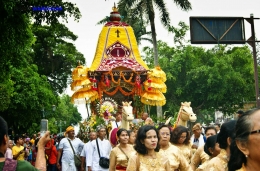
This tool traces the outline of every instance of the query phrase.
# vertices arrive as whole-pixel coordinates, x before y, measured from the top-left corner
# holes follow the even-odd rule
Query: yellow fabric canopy
[[[88,68],[81,65],[78,66],[73,70],[72,75],[72,79],[75,80],[85,80],[87,77],[88,72]]]
[[[141,96],[141,102],[148,105],[155,106],[162,106],[166,104],[166,100],[164,95],[160,92],[149,92],[145,91]]]
[[[149,78],[150,78],[157,82],[161,82],[159,81],[165,82],[167,80],[165,72],[158,66],[159,67],[156,67],[150,70],[148,73]]]
[[[89,71],[108,71],[121,66],[128,68],[135,71],[142,71],[150,69],[141,58],[135,36],[133,30],[131,26],[111,26],[104,26],[99,36],[98,42],[95,55],[91,66]]]
[[[85,88],[86,91],[85,92],[83,87],[82,89],[80,89],[73,94],[71,98],[71,102],[75,104],[86,104],[88,102],[93,101],[97,99],[98,99],[99,95],[98,97],[98,92],[94,90],[91,89],[87,90],[87,88]]]
[[[88,79],[84,79],[86,80],[76,80],[71,83],[71,89],[72,91],[76,91],[80,89],[81,88],[83,88],[88,87],[90,90],[92,82]]]
[[[149,91],[154,92],[159,92],[159,91],[163,93],[166,93],[167,89],[167,87],[165,83],[163,82],[158,83],[158,82],[153,81],[149,84],[149,83],[147,80],[143,83],[145,90],[149,92]],[[151,85],[149,86],[153,89],[152,90],[148,90],[149,85]]]

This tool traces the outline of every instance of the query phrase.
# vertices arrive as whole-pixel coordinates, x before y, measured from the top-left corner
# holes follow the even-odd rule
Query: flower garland
[[[122,94],[126,96],[133,95],[136,93],[136,89],[134,86],[131,92],[128,92],[124,91],[120,85],[119,85],[111,92],[109,92],[104,89],[103,89],[103,93],[104,93],[110,96],[114,96],[117,92],[119,90]],[[106,86],[105,83],[101,82],[103,83],[101,83],[102,87],[105,87]]]
[[[103,74],[108,75],[108,73],[111,77],[111,79],[114,84],[120,84],[121,78],[123,78],[124,82],[126,82],[132,85],[136,84],[132,82],[131,82],[134,75],[134,73],[131,73],[130,78],[128,79],[126,79],[122,71],[119,72],[119,77],[117,81],[114,79],[114,75],[113,75],[112,71],[110,71],[106,73]]]
[[[104,117],[105,121],[106,120],[110,119],[113,115],[117,113],[117,109],[118,105],[117,106],[116,100],[115,102],[112,98],[106,97],[102,99],[101,98],[100,102],[97,103],[96,107],[98,112],[101,117]]]

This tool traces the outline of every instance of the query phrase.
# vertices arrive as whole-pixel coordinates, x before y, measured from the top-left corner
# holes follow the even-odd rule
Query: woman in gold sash
[[[134,145],[136,140],[136,133],[132,130],[128,130],[129,139],[128,144]]]
[[[220,152],[221,148],[220,150],[219,145],[216,141],[217,141],[217,135],[213,135],[213,136],[208,137],[206,142],[204,146],[204,151],[209,157],[209,159],[199,166],[196,170],[197,171],[203,171],[204,169],[207,165],[208,161],[209,161],[213,158],[217,156]]]
[[[173,145],[169,142],[170,140],[170,130],[168,126],[166,125],[160,125],[157,129],[159,133],[160,141],[159,140],[160,148],[159,154],[160,152],[163,156],[167,156],[169,160],[171,170],[174,171],[192,171],[191,168],[180,151],[179,148]]]
[[[179,125],[172,131],[172,135],[170,141],[172,144],[178,147],[185,158],[190,165],[192,154],[192,150],[190,142],[190,136],[187,128],[183,126]]]
[[[171,170],[167,156],[162,156],[161,153],[157,153],[159,152],[159,143],[158,145],[159,139],[158,132],[154,126],[149,125],[145,125],[145,126],[140,127],[137,134],[136,144],[134,147],[137,152],[137,153],[130,158],[127,168],[127,171],[169,171]]]
[[[231,149],[230,147],[231,154],[228,166],[229,171],[259,171],[260,169],[260,155],[259,151],[260,133],[260,109],[256,108],[248,111],[241,115],[238,120],[237,123],[235,131],[235,139],[236,140],[231,143]]]
[[[129,137],[128,133],[126,129],[125,129],[122,128],[117,131],[117,136],[119,143],[116,147],[113,148],[110,154],[110,160],[109,171],[125,171],[127,167],[128,161],[131,155],[132,155],[136,152],[135,151],[132,145],[128,144]]]
[[[236,120],[232,120],[222,124],[219,134],[217,136],[217,142],[219,145],[219,146],[221,149],[220,153],[215,157],[208,161],[207,165],[206,166],[203,170],[204,171],[228,171],[228,167],[227,165],[229,160],[230,152],[230,145],[232,141],[234,138],[234,134],[236,122]]]

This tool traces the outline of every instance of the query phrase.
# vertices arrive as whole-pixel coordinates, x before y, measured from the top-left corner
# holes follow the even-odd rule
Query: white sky
[[[97,25],[95,24],[106,16],[109,16],[112,9],[113,4],[118,2],[118,0],[69,0],[74,3],[79,7],[82,17],[77,24],[72,18],[66,25],[72,32],[79,37],[75,43],[76,48],[82,53],[83,53],[86,59],[87,66],[90,66],[94,57],[95,52],[99,34],[103,26],[101,25]],[[255,18],[260,18],[260,0],[190,0],[192,6],[192,10],[187,12],[182,11],[176,7],[172,0],[165,0],[171,17],[171,24],[176,27],[179,21],[183,21],[189,25],[189,16],[219,16],[233,17],[231,16],[249,18],[251,13],[253,13]],[[173,35],[169,34],[166,29],[163,28],[157,16],[155,21],[157,34],[157,39],[167,42],[169,45],[173,45]],[[84,119],[87,115],[85,105],[79,105],[78,109]],[[260,20],[255,20],[255,30],[256,36],[260,35]],[[251,34],[250,25],[245,21],[246,40]],[[68,89],[64,92],[71,95],[73,93]],[[144,41],[142,45],[150,45]],[[200,45],[206,47],[211,45]],[[188,34],[187,39],[190,39]],[[156,15],[158,16],[158,12]]]

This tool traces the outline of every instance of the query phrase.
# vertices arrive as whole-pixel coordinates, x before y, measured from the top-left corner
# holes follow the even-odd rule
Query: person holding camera
[[[105,140],[106,133],[106,129],[103,125],[99,125],[96,130],[98,138],[95,140],[93,140],[89,146],[86,158],[87,163],[88,171],[108,171],[109,165],[109,155],[112,149],[110,142],[106,139]]]
[[[8,139],[9,141],[8,134],[8,127],[6,122],[0,115],[0,170],[21,171],[25,171],[23,170],[30,171],[46,171],[46,163],[44,149],[45,144],[50,140],[49,137],[50,134],[48,130],[45,135],[39,140],[38,145],[38,152],[35,167],[28,162],[24,160],[16,160],[8,158],[7,158],[3,155],[6,153],[8,145]],[[21,145],[23,141],[24,140],[19,140],[23,138],[18,136],[17,136],[16,139],[17,144],[19,147],[23,146]],[[24,154],[21,153],[25,153],[19,151],[15,156],[15,158],[18,158]],[[20,148],[23,149],[24,149],[24,147]]]
[[[26,148],[22,145],[24,144],[23,136],[19,135],[16,135],[14,141],[15,139],[15,144],[16,144],[12,149],[13,159],[18,160],[26,160],[24,159],[28,156],[28,152],[26,152]]]

